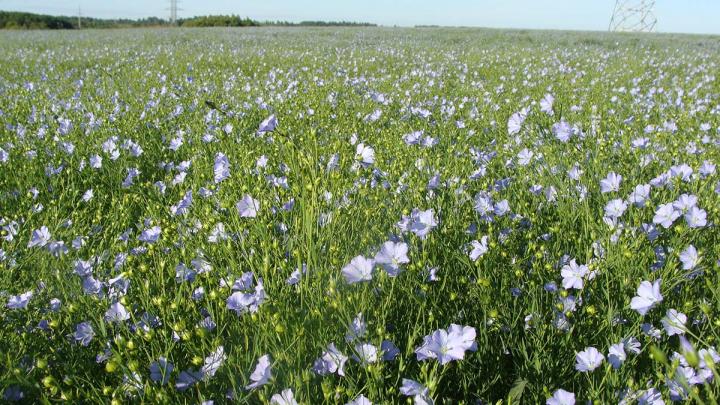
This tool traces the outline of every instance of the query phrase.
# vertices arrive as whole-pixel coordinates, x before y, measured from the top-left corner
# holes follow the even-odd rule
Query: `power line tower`
[[[172,25],[175,25],[177,22],[178,0],[170,0],[170,21]]]
[[[653,32],[657,21],[653,11],[655,4],[655,0],[616,0],[613,14],[609,26],[609,31],[624,32]]]

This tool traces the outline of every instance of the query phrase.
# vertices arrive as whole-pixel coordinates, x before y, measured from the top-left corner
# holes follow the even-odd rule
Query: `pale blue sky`
[[[213,14],[237,14],[259,20],[340,20],[363,21],[386,25],[410,26],[422,24],[520,28],[593,30],[606,30],[615,0],[179,0],[180,6],[179,17]],[[75,15],[80,5],[83,15],[106,18],[119,17],[137,18],[150,16],[165,17],[169,15],[169,0],[0,0],[0,10],[13,10],[52,14]],[[720,33],[720,0],[657,0],[655,13],[658,19],[657,30],[663,32]]]

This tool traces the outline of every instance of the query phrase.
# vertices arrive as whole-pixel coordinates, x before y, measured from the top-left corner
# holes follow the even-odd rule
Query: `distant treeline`
[[[0,11],[0,29],[78,29],[78,21],[83,28],[114,28],[155,26],[168,25],[167,21],[154,17],[134,20],[130,19],[102,19],[82,17],[79,22],[77,17],[63,16],[54,16],[20,12],[14,12]]]
[[[0,11],[0,29],[67,29],[90,28],[121,28],[144,27],[173,26],[168,20],[152,17],[141,19],[102,19],[85,17],[59,16],[44,15],[31,13]],[[340,21],[305,21],[297,23],[282,21],[269,21],[261,22],[253,20],[247,17],[243,18],[235,15],[214,15],[210,16],[200,16],[183,19],[179,19],[175,25],[185,27],[240,27],[263,26],[376,26],[375,24]]]
[[[233,15],[212,15],[210,16],[199,16],[186,19],[178,19],[178,25],[185,27],[237,27],[258,26],[262,24],[249,18],[243,18]]]
[[[289,22],[285,21],[276,21],[272,22],[264,22],[260,24],[263,25],[286,26],[349,26],[372,27],[378,26],[375,24],[364,22],[335,21],[302,21],[298,23]]]

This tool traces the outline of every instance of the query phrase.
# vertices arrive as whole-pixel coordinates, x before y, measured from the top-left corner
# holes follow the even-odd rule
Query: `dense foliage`
[[[716,402],[720,307],[719,178],[716,168],[720,138],[720,44],[717,37],[647,36],[450,29],[299,29],[267,28],[195,30],[179,29],[100,32],[0,32],[0,387],[5,401],[193,403],[233,399],[247,403],[483,403],[500,401],[559,404],[592,400],[604,403]]]

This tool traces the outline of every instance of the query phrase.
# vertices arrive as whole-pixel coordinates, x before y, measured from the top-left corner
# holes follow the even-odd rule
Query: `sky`
[[[179,18],[213,14],[235,14],[257,20],[278,20],[298,22],[304,20],[341,20],[374,23],[389,26],[438,25],[447,26],[471,26],[501,28],[558,29],[581,30],[607,30],[615,0],[179,0]],[[85,16],[104,18],[140,18],[152,16],[168,18],[170,0],[0,0],[0,10],[24,11],[56,15],[77,15],[79,7]],[[656,30],[662,32],[707,33],[720,34],[720,0],[657,0],[655,14],[658,20]]]

